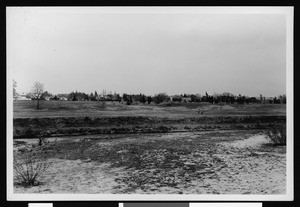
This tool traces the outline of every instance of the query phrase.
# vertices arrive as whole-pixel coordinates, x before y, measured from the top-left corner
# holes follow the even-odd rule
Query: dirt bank
[[[67,117],[45,118],[16,118],[13,120],[14,138],[26,138],[41,137],[62,136],[79,135],[102,134],[117,134],[140,133],[146,133],[184,131],[196,131],[219,130],[244,129],[266,129],[270,123],[280,123],[285,124],[286,120],[286,116],[222,116],[216,117],[206,116],[196,117],[174,118],[153,117],[141,116],[130,116],[128,117]]]

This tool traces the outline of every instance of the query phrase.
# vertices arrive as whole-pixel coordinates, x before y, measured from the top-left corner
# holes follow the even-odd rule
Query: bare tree
[[[40,103],[41,97],[44,91],[44,86],[43,84],[39,82],[35,82],[33,88],[32,93],[34,97],[35,100],[37,100],[37,109],[40,109]]]

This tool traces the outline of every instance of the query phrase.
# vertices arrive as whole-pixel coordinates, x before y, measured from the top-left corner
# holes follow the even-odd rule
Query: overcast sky
[[[15,7],[7,9],[7,50],[8,70],[12,71],[13,79],[17,81],[17,93],[30,92],[35,81],[43,83],[46,90],[54,94],[61,93],[69,93],[75,90],[88,93],[105,90],[121,93],[135,93],[156,94],[163,91],[170,95],[185,93],[215,93],[230,92],[234,94],[275,96],[285,93],[286,87],[286,19],[284,14],[263,14],[212,13],[190,12],[186,9],[182,12],[165,12],[154,8],[145,12],[138,8],[129,10],[125,8],[116,10],[101,8],[20,8]]]

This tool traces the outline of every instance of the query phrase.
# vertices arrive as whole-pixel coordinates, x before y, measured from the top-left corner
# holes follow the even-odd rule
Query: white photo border
[[[294,57],[293,50],[293,34],[294,7],[288,7],[125,7],[99,7],[83,7],[64,7],[63,12],[75,12],[79,9],[88,12],[119,13],[193,13],[220,14],[282,14],[286,15],[286,79],[287,109],[287,165],[286,194],[282,195],[210,195],[192,194],[186,195],[162,194],[148,195],[140,194],[43,194],[15,194],[13,191],[13,94],[13,80],[12,71],[10,70],[11,58],[7,55],[6,81],[7,83],[7,112],[6,116],[7,120],[7,135],[6,139],[7,161],[7,200],[10,201],[95,201],[183,201],[293,201],[294,197],[294,153],[293,149],[294,143],[294,116],[293,103],[294,99],[293,66]],[[9,43],[10,39],[9,28],[9,23],[12,11],[22,7],[6,7],[7,27],[6,25],[7,35],[7,54],[9,54]],[[61,12],[58,6],[54,8],[44,7],[37,7],[45,12]],[[34,9],[34,7],[26,7]]]

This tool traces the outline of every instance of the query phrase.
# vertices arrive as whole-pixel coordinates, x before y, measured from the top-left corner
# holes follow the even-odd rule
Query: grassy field
[[[245,116],[253,115],[276,116],[286,116],[286,105],[280,104],[244,104],[246,105],[236,104],[225,105],[219,104],[197,103],[177,103],[169,104],[165,103],[157,105],[155,104],[136,104],[128,105],[117,102],[107,102],[104,110],[99,102],[87,101],[42,101],[40,110],[36,110],[36,102],[30,101],[13,101],[13,114],[14,118],[30,118],[53,117],[83,117],[87,116],[91,117],[114,116],[144,116],[167,117],[175,117],[214,116],[238,116],[236,115]],[[199,114],[196,110],[203,110],[204,114]]]
[[[250,104],[246,105],[234,104],[230,105],[199,103],[165,103],[158,105],[150,104],[138,104],[128,105],[120,103],[107,102],[105,108],[102,108],[100,102],[81,101],[44,101],[40,110],[35,110],[35,103],[31,101],[14,101],[14,138],[20,138],[83,135],[98,134],[153,133],[187,131],[225,130],[240,129],[265,129],[268,124],[277,122],[281,123],[285,123],[285,105],[280,105]],[[200,109],[203,113],[198,113]]]

